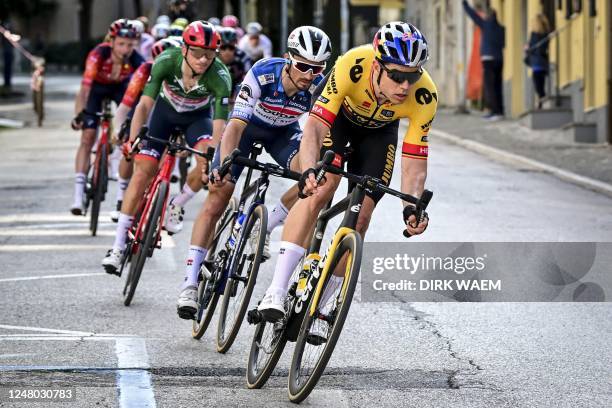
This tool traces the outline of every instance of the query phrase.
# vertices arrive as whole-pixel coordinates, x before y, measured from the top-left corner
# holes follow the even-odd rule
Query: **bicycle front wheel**
[[[155,246],[157,237],[162,225],[161,218],[166,199],[168,188],[167,182],[161,182],[153,196],[153,200],[148,214],[144,214],[139,222],[144,223],[143,232],[141,236],[135,238],[138,249],[132,258],[128,278],[128,284],[124,291],[124,305],[129,306],[133,298],[137,286],[147,257],[152,253]]]
[[[195,319],[192,326],[192,337],[199,340],[204,334],[208,327],[214,314],[220,295],[216,289],[217,284],[227,264],[227,252],[225,245],[231,234],[238,204],[237,199],[233,196],[217,224],[215,230],[215,237],[206,257],[212,266],[211,278],[207,279],[200,273],[199,277],[198,294],[198,308]]]
[[[96,236],[98,224],[101,202],[103,201],[105,192],[108,174],[107,170],[108,154],[106,146],[98,146],[98,150],[99,158],[96,170],[97,174],[94,174],[92,205],[90,219],[90,229],[92,236]]]
[[[293,402],[299,403],[305,399],[315,387],[327,364],[332,354],[343,327],[352,299],[358,279],[363,245],[361,237],[357,232],[351,232],[342,238],[334,254],[330,259],[328,273],[322,286],[315,312],[311,317],[309,312],[311,305],[315,300],[314,295],[310,301],[309,305],[298,335],[289,373],[288,389],[289,399]],[[334,270],[344,261],[346,265],[342,282],[333,282],[330,278]],[[322,298],[327,300],[322,302]]]
[[[220,311],[217,332],[217,351],[221,353],[227,352],[233,343],[239,331],[249,304],[262,258],[267,230],[267,210],[264,204],[260,204],[251,212],[242,232],[238,247],[229,263],[231,267],[225,289]]]

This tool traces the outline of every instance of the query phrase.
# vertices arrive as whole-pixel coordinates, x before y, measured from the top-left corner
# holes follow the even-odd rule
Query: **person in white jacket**
[[[257,22],[250,22],[246,28],[246,34],[239,41],[238,48],[244,51],[249,56],[253,63],[263,58],[268,58],[272,57],[272,42],[266,35],[262,33],[262,26]]]

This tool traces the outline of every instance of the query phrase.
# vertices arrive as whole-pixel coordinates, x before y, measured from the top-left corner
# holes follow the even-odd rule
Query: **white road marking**
[[[98,273],[91,273],[69,274],[50,275],[36,276],[20,277],[12,278],[8,278],[0,279],[0,283],[4,282],[25,281],[45,279],[69,278],[76,277],[96,276],[101,275],[106,275],[106,273],[100,272]]]
[[[109,370],[116,370],[116,381],[119,392],[119,403],[121,408],[143,407],[152,408],[156,407],[152,386],[145,340],[138,337],[107,334],[97,334],[90,332],[43,328],[26,326],[0,325],[0,328],[17,330],[45,332],[50,333],[59,333],[59,335],[42,335],[38,334],[16,335],[0,335],[0,341],[103,341],[114,340],[117,359],[117,368],[105,367],[73,367],[51,366],[0,366],[0,371],[30,371],[34,370],[57,371],[70,370],[74,371]]]
[[[16,330],[29,331],[33,331],[47,333],[65,334],[77,336],[92,336],[97,333],[70,330],[54,329],[26,326],[22,326],[8,325],[0,324],[0,329]]]
[[[0,223],[32,222],[50,222],[54,221],[69,222],[88,222],[88,218],[81,216],[76,216],[69,214],[66,210],[66,213],[32,213],[14,214],[4,215],[0,216]]]
[[[0,236],[91,236],[91,232],[87,229],[70,230],[66,229],[50,229],[40,228],[36,229],[28,228],[27,229],[21,228],[14,228],[10,229],[0,229]],[[114,236],[115,232],[110,230],[104,231],[97,230],[97,236]]]
[[[48,251],[67,251],[80,250],[103,249],[108,249],[110,245],[92,244],[88,245],[84,244],[73,245],[63,244],[44,244],[39,245],[33,244],[25,244],[21,245],[0,245],[0,252],[19,252]]]
[[[172,248],[177,247],[173,238],[167,234],[164,230],[161,234],[161,239],[162,249],[165,248]]]
[[[117,371],[117,384],[119,389],[120,407],[155,407],[156,405],[152,388],[150,371],[145,370],[149,368],[148,357],[144,339],[140,338],[124,338],[115,340],[115,350],[118,361],[118,368],[129,368],[129,369]]]

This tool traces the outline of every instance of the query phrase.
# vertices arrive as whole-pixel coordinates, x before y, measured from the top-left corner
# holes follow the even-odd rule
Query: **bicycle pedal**
[[[189,320],[195,320],[197,312],[197,310],[193,308],[189,307],[184,307],[182,308],[177,308],[177,312],[178,316],[182,319]]]
[[[247,322],[250,324],[259,324],[263,319],[263,318],[260,312],[256,309],[252,309],[247,312]]]
[[[323,337],[318,335],[308,334],[306,337],[306,341],[307,343],[315,346],[319,346],[327,342],[327,339]]]

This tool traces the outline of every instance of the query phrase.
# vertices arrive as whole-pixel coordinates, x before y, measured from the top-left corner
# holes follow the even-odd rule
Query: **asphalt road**
[[[104,214],[98,238],[87,235],[87,220],[68,214],[72,194],[73,158],[79,136],[68,128],[73,102],[54,101],[48,104],[48,121],[43,129],[0,130],[0,370],[0,389],[30,386],[75,387],[75,402],[53,403],[54,407],[174,406],[189,407],[251,406],[256,407],[292,406],[287,400],[286,379],[292,348],[289,344],[270,382],[261,390],[247,390],[244,371],[253,328],[244,325],[233,347],[225,356],[217,353],[213,344],[216,322],[200,342],[190,338],[190,323],[177,318],[175,307],[193,219],[205,196],[202,192],[187,206],[185,231],[175,236],[148,262],[131,307],[122,306],[122,280],[105,274],[99,264],[111,242],[115,226],[107,219],[112,200],[104,202]],[[302,406],[403,407],[603,407],[612,405],[612,308],[609,303],[452,303],[368,302],[355,300],[326,374]],[[612,200],[546,175],[502,165],[435,139],[431,142],[428,187],[436,192],[430,207],[431,225],[418,242],[609,241],[612,236]],[[366,240],[401,242],[401,204],[385,197],[376,212]],[[271,278],[276,255],[262,266],[254,300],[258,299]],[[267,201],[272,205],[288,184],[275,179]],[[19,402],[15,407],[42,406],[38,403]],[[12,406],[5,397],[0,406]],[[394,184],[399,182],[397,166]]]

